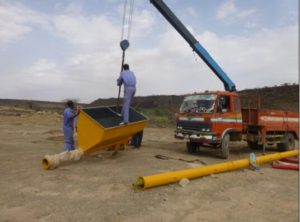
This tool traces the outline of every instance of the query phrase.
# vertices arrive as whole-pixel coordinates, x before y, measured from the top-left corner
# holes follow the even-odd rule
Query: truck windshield
[[[186,96],[180,108],[180,113],[192,112],[193,113],[212,113],[217,95],[213,94],[202,94],[198,95],[194,95]]]

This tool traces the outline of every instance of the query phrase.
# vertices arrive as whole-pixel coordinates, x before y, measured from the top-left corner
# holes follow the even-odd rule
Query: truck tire
[[[199,147],[199,145],[195,142],[187,142],[186,145],[188,153],[193,154],[195,154],[197,151]]]
[[[277,146],[278,150],[281,151],[286,151],[293,150],[295,147],[295,139],[293,135],[294,134],[288,133],[287,133],[283,139],[283,143],[278,143]]]
[[[253,150],[261,150],[263,147],[263,145],[259,145],[257,141],[255,142],[247,141],[248,147]]]
[[[230,138],[229,134],[228,134],[224,135],[224,136],[221,143],[221,157],[224,159],[228,159],[229,155],[229,144]]]

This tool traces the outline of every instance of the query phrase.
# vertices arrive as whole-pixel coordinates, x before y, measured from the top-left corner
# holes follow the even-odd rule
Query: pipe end
[[[144,179],[142,177],[138,177],[135,183],[132,184],[134,188],[142,189],[145,188]]]
[[[49,170],[51,167],[49,160],[45,157],[44,157],[42,161],[42,166],[45,170]]]

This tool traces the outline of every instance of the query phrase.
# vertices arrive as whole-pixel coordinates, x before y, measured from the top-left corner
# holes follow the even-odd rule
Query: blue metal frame
[[[210,68],[217,76],[223,83],[226,91],[236,91],[236,89],[235,85],[232,81],[222,69],[216,62],[209,54],[205,49],[195,38],[183,24],[169,8],[162,0],[150,0],[150,1],[158,10],[169,22],[179,33],[189,44],[192,48],[202,59]]]

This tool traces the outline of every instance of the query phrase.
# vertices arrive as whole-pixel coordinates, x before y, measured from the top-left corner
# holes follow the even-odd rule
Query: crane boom
[[[236,89],[235,85],[232,81],[222,69],[210,55],[205,49],[195,38],[191,33],[170,9],[162,0],[150,0],[150,1],[157,9],[177,31],[189,44],[192,48],[202,59],[210,68],[217,76],[223,83],[226,91],[236,91]]]

